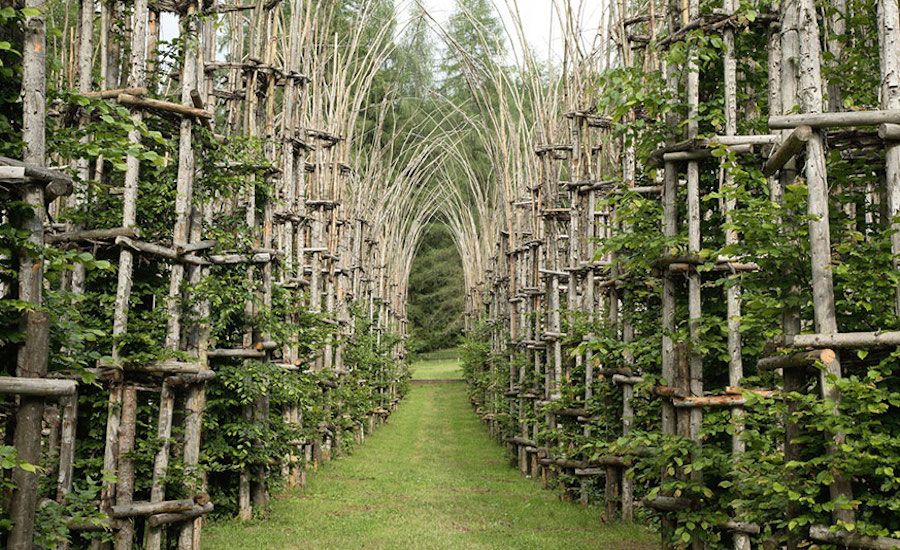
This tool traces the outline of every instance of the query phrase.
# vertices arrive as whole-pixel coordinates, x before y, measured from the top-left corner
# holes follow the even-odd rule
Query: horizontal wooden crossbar
[[[0,378],[0,394],[29,396],[40,397],[60,397],[74,395],[77,390],[77,383],[73,380],[48,379],[40,378],[12,377],[4,376]]]

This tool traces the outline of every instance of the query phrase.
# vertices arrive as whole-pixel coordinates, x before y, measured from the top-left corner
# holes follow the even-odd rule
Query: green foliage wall
[[[658,198],[623,192],[597,202],[596,208],[613,207],[619,224],[629,229],[597,242],[596,258],[611,257],[623,306],[619,314],[634,327],[634,338],[624,343],[620,327],[601,318],[592,323],[572,312],[563,311],[564,357],[572,369],[559,399],[524,420],[539,424],[535,440],[555,457],[587,459],[628,455],[637,496],[673,495],[692,499],[697,505],[668,515],[675,523],[671,543],[703,542],[710,548],[731,548],[728,536],[715,528],[739,511],[743,520],[760,524],[762,532],[752,540],[753,546],[806,537],[811,524],[831,525],[834,508],[854,508],[856,523],[839,525],[848,531],[875,536],[900,536],[900,399],[897,349],[842,351],[843,378],[838,380],[810,368],[798,389],[764,397],[747,393],[743,430],[746,451],[737,458],[730,452],[734,425],[727,410],[706,410],[699,441],[661,433],[660,402],[652,387],[668,382],[661,378],[661,281],[653,272],[653,261],[663,255],[688,253],[686,223],[673,238],[661,235],[662,206]],[[772,196],[769,180],[761,173],[761,159],[747,159],[721,148],[700,165],[701,236],[703,314],[694,338],[689,333],[686,280],[676,278],[676,327],[668,336],[702,354],[704,391],[716,393],[728,384],[726,288],[740,284],[742,305],[741,328],[745,388],[773,388],[783,384],[773,373],[757,369],[757,359],[789,351],[773,345],[781,336],[783,311],[796,311],[806,333],[814,330],[808,237],[807,186],[802,175],[784,189],[781,200]],[[890,250],[891,221],[879,201],[866,198],[865,188],[877,189],[883,184],[875,170],[884,161],[874,153],[852,155],[833,143],[826,160],[829,174],[832,260],[837,316],[841,332],[896,330],[900,322],[891,306],[897,275]],[[613,137],[634,145],[641,169],[636,185],[655,185],[658,174],[648,158],[660,143],[681,140],[684,127],[664,123],[669,115],[686,120],[689,106],[666,89],[663,73],[638,68],[609,70],[596,81],[597,111],[613,116]],[[464,368],[476,405],[503,429],[516,398],[504,399],[510,363],[530,365],[528,352],[511,347],[498,354],[497,340],[506,337],[501,327],[490,333],[479,323],[463,347]],[[851,3],[854,14],[843,61],[826,58],[826,73],[843,75],[844,105],[877,108],[878,61],[871,52],[877,33],[873,22],[874,4]],[[665,61],[678,71],[675,81],[684,83],[688,55],[695,52],[701,72],[698,124],[701,137],[723,132],[724,118],[721,85],[723,44],[719,36],[696,30],[665,52]],[[739,89],[739,135],[767,132],[765,34],[744,31],[736,38],[736,56],[743,61]],[[632,401],[635,416],[629,435],[622,435],[622,390],[607,378],[594,377],[592,397],[584,400],[585,364],[575,365],[575,357],[590,351],[597,368],[632,369],[643,376]],[[544,421],[544,413],[575,405],[590,411],[589,437],[578,427]],[[718,277],[712,271],[717,257],[740,257],[759,264],[759,271]],[[839,474],[853,479],[854,501],[831,501],[828,488]],[[520,386],[541,389],[550,360],[543,354],[537,363],[541,370],[526,369]],[[784,452],[785,423],[796,423],[802,452],[792,457]],[[843,396],[839,406],[820,397],[822,382],[834,384]],[[716,202],[733,198],[738,205],[726,222]],[[685,220],[686,188],[681,185],[676,199],[679,219]],[[738,231],[741,242],[728,245],[722,237],[725,227]],[[733,175],[734,187],[722,188],[719,167]],[[739,14],[750,22],[757,13],[746,5]],[[839,435],[843,441],[832,450],[827,445]],[[508,429],[502,436],[519,435]],[[626,114],[640,113],[635,121]]]
[[[457,345],[463,328],[464,286],[461,260],[448,228],[444,223],[433,222],[425,235],[419,252],[414,261],[410,278],[410,297],[408,313],[413,329],[413,351],[425,352],[448,348]]]
[[[28,255],[43,259],[45,271],[44,307],[51,317],[50,371],[79,378],[73,489],[68,495],[55,501],[57,457],[45,451],[42,464],[21,463],[11,445],[0,445],[0,491],[9,492],[9,471],[18,468],[41,472],[36,544],[87,547],[87,537],[110,538],[109,530],[74,534],[65,526],[68,521],[102,527],[108,522],[97,506],[101,482],[116,481],[103,467],[110,382],[88,369],[107,363],[115,342],[123,364],[143,364],[166,358],[187,359],[182,353],[168,351],[164,345],[170,262],[150,255],[136,255],[127,333],[114,340],[111,333],[119,249],[107,242],[85,247],[35,247],[15,225],[28,211],[15,193],[0,185],[0,282],[5,288],[0,298],[0,376],[14,376],[17,350],[23,339],[19,319],[28,305],[16,299],[19,258]],[[309,370],[289,371],[265,362],[224,359],[213,362],[216,378],[207,385],[200,467],[219,516],[235,513],[238,472],[246,468],[263,473],[270,489],[282,484],[282,463],[298,441],[319,442],[327,432],[345,453],[353,444],[353,435],[375,411],[392,408],[391,398],[405,393],[407,368],[394,349],[400,339],[388,330],[376,329],[364,310],[355,308],[356,333],[344,346],[345,375]],[[121,226],[122,194],[126,154],[141,161],[137,224],[144,240],[170,242],[173,223],[179,136],[178,127],[165,118],[148,114],[136,122],[127,108],[110,101],[91,99],[59,88],[50,67],[48,100],[63,116],[48,117],[47,142],[54,166],[79,157],[92,167],[87,181],[78,181],[78,192],[86,200],[54,212],[53,222],[77,224],[86,229],[106,229]],[[276,286],[271,305],[265,304],[258,285],[248,283],[245,265],[216,265],[198,282],[189,282],[191,298],[180,305],[186,327],[208,322],[212,347],[239,347],[246,331],[265,334],[281,346],[292,343],[304,358],[320,350],[336,328],[307,310],[305,298]],[[214,198],[224,201],[240,197],[254,184],[257,220],[276,197],[274,187],[264,184],[270,166],[263,153],[269,142],[233,137],[223,145],[207,129],[193,128],[197,175],[193,199],[197,207]],[[21,10],[0,6],[0,155],[21,158]],[[159,392],[140,390],[137,405],[136,447],[131,457],[137,471],[134,500],[149,500],[154,458],[163,441],[157,437]],[[217,210],[203,228],[203,238],[219,241],[213,252],[250,252],[257,236],[246,228],[244,207]],[[178,395],[166,482],[167,498],[190,497],[193,472],[186,472],[183,457],[184,396]],[[1,404],[5,427],[0,431],[8,444],[12,434],[14,402],[6,397]],[[68,282],[77,263],[87,270],[84,292],[72,292]],[[286,423],[283,412],[292,407],[300,408],[301,424]],[[8,510],[0,509],[0,547],[9,528]],[[267,404],[261,418],[248,415],[252,405],[265,398]],[[203,319],[198,304],[208,299],[211,313]],[[151,388],[160,380],[129,375]],[[133,129],[141,134],[141,144],[134,144],[127,136]],[[180,60],[182,44],[176,42],[171,57]],[[255,302],[255,315],[245,314],[247,300]],[[50,36],[60,28],[51,20],[47,25]]]

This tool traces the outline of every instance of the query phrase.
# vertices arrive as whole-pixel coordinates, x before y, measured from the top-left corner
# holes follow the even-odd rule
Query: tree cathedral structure
[[[7,546],[199,548],[202,524],[213,511],[249,520],[279,485],[301,486],[310,467],[345,451],[391,414],[406,390],[407,281],[418,243],[437,212],[444,216],[463,259],[466,293],[465,366],[473,405],[525,474],[562,487],[570,498],[601,504],[605,520],[658,522],[663,548],[806,548],[814,544],[875,549],[900,547],[900,390],[897,373],[900,339],[900,11],[897,0],[607,2],[597,42],[586,48],[572,10],[560,9],[565,54],[558,74],[540,65],[525,46],[519,68],[502,67],[458,52],[471,100],[450,110],[471,134],[440,126],[393,142],[390,93],[372,105],[375,78],[387,63],[393,29],[377,24],[375,2],[348,9],[311,0],[270,0],[253,3],[89,0],[64,5],[28,0],[0,15],[19,24],[0,41],[0,54],[7,55],[7,35],[21,46],[21,112],[0,161],[0,342],[6,366],[1,375],[3,527]],[[490,163],[490,182],[470,160],[474,142]],[[164,21],[177,21],[177,36],[163,41]]]
[[[332,30],[339,13],[305,0],[254,3],[80,2],[58,33],[48,34],[46,20],[58,15],[50,5],[33,0],[22,11],[23,158],[0,158],[3,224],[17,231],[4,237],[3,264],[18,270],[15,284],[2,284],[4,305],[17,303],[18,338],[4,340],[4,354],[18,352],[16,367],[0,376],[7,440],[14,448],[9,484],[7,548],[30,548],[38,541],[48,547],[199,548],[202,523],[214,509],[246,519],[266,507],[272,485],[300,486],[309,468],[359,442],[392,412],[405,390],[406,283],[414,249],[405,236],[418,233],[435,208],[407,189],[418,185],[418,171],[434,158],[427,146],[411,152],[409,165],[359,157],[355,132],[359,109],[387,52],[385,35],[362,25],[339,40]],[[178,22],[177,38],[163,44],[159,34],[164,20]]]
[[[496,71],[487,78],[512,98],[506,106],[483,101],[499,190],[496,200],[480,203],[490,216],[451,209],[467,272],[467,371],[472,402],[495,436],[507,444],[523,474],[562,486],[571,498],[602,503],[606,521],[658,518],[664,547],[802,548],[815,543],[854,548],[892,548],[900,545],[895,471],[898,430],[896,347],[900,340],[895,305],[897,237],[900,22],[896,0],[823,6],[808,0],[757,3],[648,1],[607,3],[594,50],[567,33],[563,70],[548,86],[538,77],[510,84]],[[520,70],[528,76],[535,62],[526,55]]]

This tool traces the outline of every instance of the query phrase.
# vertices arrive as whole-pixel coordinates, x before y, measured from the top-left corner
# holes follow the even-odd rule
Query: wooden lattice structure
[[[791,392],[806,394],[811,388],[840,415],[839,381],[849,370],[875,365],[899,342],[894,325],[868,332],[842,332],[835,309],[831,236],[836,203],[852,228],[869,236],[890,227],[896,212],[898,92],[900,23],[896,1],[877,1],[881,110],[843,112],[841,79],[823,82],[821,64],[841,57],[847,5],[824,16],[807,0],[782,2],[772,11],[747,15],[746,8],[728,0],[719,8],[702,12],[700,3],[610,3],[609,27],[618,44],[618,66],[660,72],[672,108],[662,116],[670,136],[642,165],[636,161],[635,143],[654,129],[630,123],[648,116],[640,106],[616,120],[596,110],[583,67],[576,60],[563,78],[565,107],[550,114],[538,104],[533,113],[543,128],[533,141],[537,161],[523,162],[519,168],[526,175],[539,166],[540,182],[523,181],[507,199],[514,214],[502,213],[507,231],[488,237],[499,246],[480,282],[470,286],[469,328],[485,319],[493,346],[482,376],[497,381],[497,364],[509,364],[508,382],[475,387],[473,403],[496,435],[510,446],[524,475],[557,480],[586,504],[593,495],[604,502],[606,520],[633,520],[638,506],[661,519],[664,547],[670,547],[692,511],[714,512],[723,519],[708,530],[720,532],[722,543],[741,549],[828,543],[857,548],[888,548],[900,543],[889,537],[855,535],[842,527],[854,524],[853,486],[865,486],[864,478],[836,470],[830,483],[831,524],[783,528],[751,521],[756,511],[737,505],[724,506],[713,498],[655,489],[635,481],[634,469],[653,462],[660,449],[619,445],[636,426],[635,402],[658,415],[656,427],[639,428],[700,446],[717,445],[730,454],[731,468],[723,481],[741,481],[747,417],[774,400],[786,399],[782,439],[771,444],[787,463],[804,455],[811,434],[795,420],[798,409]],[[784,208],[784,194],[798,179],[809,188],[804,212],[782,214],[809,216],[810,289],[790,288],[785,303],[804,292],[811,297],[811,318],[804,318],[799,307],[789,304],[767,329],[781,334],[760,353],[744,351],[744,334],[755,329],[742,326],[742,284],[772,262],[763,251],[708,257],[705,250],[742,248],[733,216],[741,207],[734,167],[752,167],[770,178],[766,196],[778,208]],[[658,234],[663,253],[647,260],[646,270],[629,271],[605,245],[632,231],[616,216],[622,194],[659,202]],[[768,76],[768,133],[753,132],[755,90],[743,89],[752,74]],[[691,468],[690,454],[664,466],[661,482],[670,487],[704,482],[701,468]],[[835,183],[828,181],[826,156],[836,151],[846,159],[876,159]],[[701,100],[721,102],[722,119],[713,136],[702,124]],[[713,317],[723,328],[723,348],[719,355],[700,346]],[[719,419],[725,410],[728,436],[707,436],[705,418]],[[767,64],[735,51],[749,44],[765,44]],[[698,52],[715,38],[719,64],[701,63]],[[656,314],[657,330],[635,327],[636,312]],[[838,430],[831,440],[819,440],[828,455],[845,442]],[[667,64],[667,52],[677,47],[686,61]],[[784,510],[786,524],[802,512],[794,502]],[[767,387],[748,386],[747,378],[772,381]],[[840,197],[849,189],[861,197],[855,204]],[[740,94],[751,96],[750,105],[738,105]],[[820,20],[829,27],[829,35],[819,33]],[[587,74],[602,74],[603,67],[592,67]],[[894,231],[891,251],[899,251]],[[609,449],[585,453],[583,447]],[[619,125],[619,138],[608,129]]]
[[[329,50],[327,28],[332,14],[306,2],[261,2],[248,5],[139,2],[81,3],[77,22],[63,33],[70,66],[53,81],[73,90],[82,103],[127,107],[129,148],[120,187],[109,187],[116,177],[110,159],[66,158],[66,151],[46,151],[47,51],[43,16],[31,14],[26,19],[24,159],[0,159],[1,182],[35,207],[33,215],[19,222],[34,246],[91,252],[117,265],[114,277],[92,275],[79,263],[59,281],[64,291],[97,302],[111,321],[102,358],[83,372],[47,371],[51,348],[51,315],[42,309],[41,291],[47,284],[39,255],[21,254],[19,289],[3,288],[4,294],[34,305],[23,317],[23,341],[16,375],[0,377],[1,393],[14,396],[14,446],[22,463],[54,467],[55,489],[49,499],[65,503],[75,475],[103,479],[99,521],[69,521],[68,529],[96,547],[110,546],[91,535],[112,531],[115,547],[199,548],[202,521],[214,509],[203,455],[208,438],[203,425],[209,385],[221,370],[260,365],[317,386],[313,399],[324,410],[312,426],[298,403],[272,410],[269,385],[242,409],[245,419],[265,435],[272,414],[311,436],[290,442],[279,463],[248,461],[237,474],[236,497],[239,517],[247,519],[267,506],[271,472],[280,472],[289,486],[302,486],[309,465],[336,454],[383,422],[400,400],[404,375],[405,285],[414,245],[398,255],[396,218],[385,217],[370,204],[346,205],[354,180],[350,131],[359,107],[323,97],[330,88],[342,90],[332,75],[354,60]],[[381,366],[375,380],[357,378],[345,364],[344,350],[357,329],[350,305],[361,304],[373,339],[397,338],[389,353],[393,366]],[[41,497],[34,469],[15,468],[8,548],[31,548]],[[105,444],[98,456],[85,456],[92,411],[78,411],[80,403],[107,401]],[[162,349],[157,359],[139,360],[132,355],[136,332],[158,329]],[[55,103],[58,129],[89,124],[93,112]],[[161,21],[171,15],[179,21],[177,57],[166,57],[160,42]],[[311,312],[328,336],[321,350],[300,342]],[[148,163],[142,142],[149,138],[178,144],[156,164]],[[171,188],[146,188],[145,171],[172,170]],[[342,401],[355,392],[372,392],[372,407],[363,411]],[[45,205],[55,217],[96,208],[97,216],[51,224]],[[145,439],[157,443],[148,471],[139,455]],[[214,281],[227,281],[240,292],[217,295],[207,290]],[[287,311],[278,323],[286,333],[270,334],[272,311]],[[229,312],[240,312],[232,322],[211,326]],[[380,188],[371,190],[373,200],[390,201]],[[154,213],[140,210],[150,199],[160,208]],[[71,170],[49,170],[50,158]],[[265,446],[263,434],[250,442],[250,447]],[[217,179],[232,182],[232,187],[210,185]],[[44,2],[29,3],[39,14]],[[147,315],[159,316],[148,329]],[[370,52],[372,67],[382,59]],[[365,97],[364,85],[352,97]]]

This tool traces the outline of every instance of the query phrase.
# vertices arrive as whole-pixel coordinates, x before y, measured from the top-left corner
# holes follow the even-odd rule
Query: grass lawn
[[[509,463],[502,448],[492,441],[468,405],[463,384],[416,385],[391,419],[350,456],[327,463],[310,477],[307,488],[289,492],[274,500],[268,518],[242,523],[233,520],[215,523],[204,529],[204,549],[408,549],[544,549],[588,549],[647,550],[658,547],[657,536],[637,526],[601,525],[598,508],[585,508],[558,500],[554,492],[543,490],[537,483],[523,478]],[[436,361],[420,365],[413,372],[451,374],[452,364],[430,365]]]
[[[457,347],[444,349],[416,354],[416,358],[417,362],[436,360],[459,360],[459,351]]]
[[[462,379],[462,371],[459,363],[456,358],[441,358],[439,359],[428,359],[417,362],[411,366],[412,380],[435,380]]]

